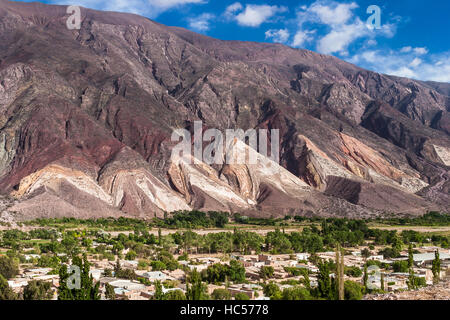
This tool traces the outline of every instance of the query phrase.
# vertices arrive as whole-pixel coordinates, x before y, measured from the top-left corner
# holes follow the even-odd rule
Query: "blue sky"
[[[450,0],[357,0],[351,1],[315,0],[271,0],[228,0],[224,1],[208,0],[44,0],[39,2],[55,4],[73,4],[95,9],[136,13],[167,25],[183,27],[218,39],[282,43],[292,47],[309,49],[318,52],[335,56],[365,68],[384,73],[424,80],[450,82]],[[381,24],[379,29],[369,28],[367,24],[368,15],[367,8],[372,5],[377,5],[381,10]]]

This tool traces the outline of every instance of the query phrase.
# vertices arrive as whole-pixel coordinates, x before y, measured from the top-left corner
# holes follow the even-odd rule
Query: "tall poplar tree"
[[[412,268],[414,263],[413,254],[413,249],[412,244],[409,244],[408,253],[408,268]]]
[[[344,283],[344,271],[345,267],[344,263],[344,259],[341,247],[338,243],[336,249],[336,272],[335,276],[336,278],[336,287],[338,294],[338,299],[340,300],[344,300],[345,298]]]
[[[440,255],[438,250],[436,250],[435,253],[435,258],[432,263],[433,282],[433,283],[437,284],[440,280],[441,263],[440,262]]]
[[[93,277],[89,274],[90,268],[90,263],[88,262],[86,254],[84,254],[82,259],[76,255],[72,260],[72,264],[79,267],[80,271],[80,279],[78,279],[80,284],[80,288],[69,288],[68,282],[71,280],[72,275],[68,273],[66,264],[60,268],[59,277],[58,300],[100,300],[99,287],[99,283],[94,284]]]

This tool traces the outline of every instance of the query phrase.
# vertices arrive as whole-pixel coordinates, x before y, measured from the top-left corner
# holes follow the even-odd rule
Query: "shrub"
[[[344,286],[345,299],[348,300],[361,300],[363,296],[363,286],[358,283],[351,281],[345,281]]]
[[[240,292],[236,294],[234,298],[236,299],[234,300],[250,300],[250,298],[244,293],[243,293]]]
[[[311,300],[311,296],[310,292],[306,288],[297,286],[298,287],[288,288],[283,290],[282,297],[283,300]]]
[[[211,296],[213,300],[231,300],[231,295],[230,291],[226,289],[219,288],[214,290]]]
[[[9,257],[5,256],[1,256],[0,259],[0,275],[7,279],[13,278],[15,276],[19,273],[19,270],[18,261]]]
[[[354,266],[352,267],[345,267],[345,273],[347,276],[354,277],[358,277],[362,276],[362,270],[358,267]]]
[[[155,271],[161,271],[166,270],[166,265],[161,261],[152,261],[151,264],[152,270]]]
[[[394,272],[396,272],[407,273],[409,269],[408,266],[408,261],[395,261],[392,265]]]

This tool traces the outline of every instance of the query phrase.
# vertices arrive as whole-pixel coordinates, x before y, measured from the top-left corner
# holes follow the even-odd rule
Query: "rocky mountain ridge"
[[[51,6],[38,3],[22,3],[0,0],[0,191],[15,203],[4,212],[22,219],[69,216],[81,217],[128,216],[143,218],[162,217],[165,212],[194,209],[229,211],[264,217],[289,215],[367,217],[386,215],[419,215],[431,210],[448,211],[450,207],[450,99],[448,85],[387,76],[362,69],[333,57],[281,45],[217,40],[179,28],[165,26],[135,15],[82,9],[81,30],[68,30],[65,25],[67,19],[66,6]],[[204,129],[280,129],[280,170],[274,175],[264,169],[269,159],[260,156],[257,165],[209,165],[197,159],[190,163],[171,161],[171,151],[176,143],[170,140],[174,129],[184,128],[192,132],[194,121],[203,121]],[[238,142],[234,152],[253,151]]]

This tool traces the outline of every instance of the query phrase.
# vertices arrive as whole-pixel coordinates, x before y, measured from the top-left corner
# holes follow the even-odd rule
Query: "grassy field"
[[[395,230],[399,232],[407,230],[415,231],[423,233],[438,233],[441,235],[449,235],[450,233],[450,226],[415,226],[407,225],[403,226],[393,225],[388,225],[376,223],[370,223],[368,224],[371,229],[390,230]]]

